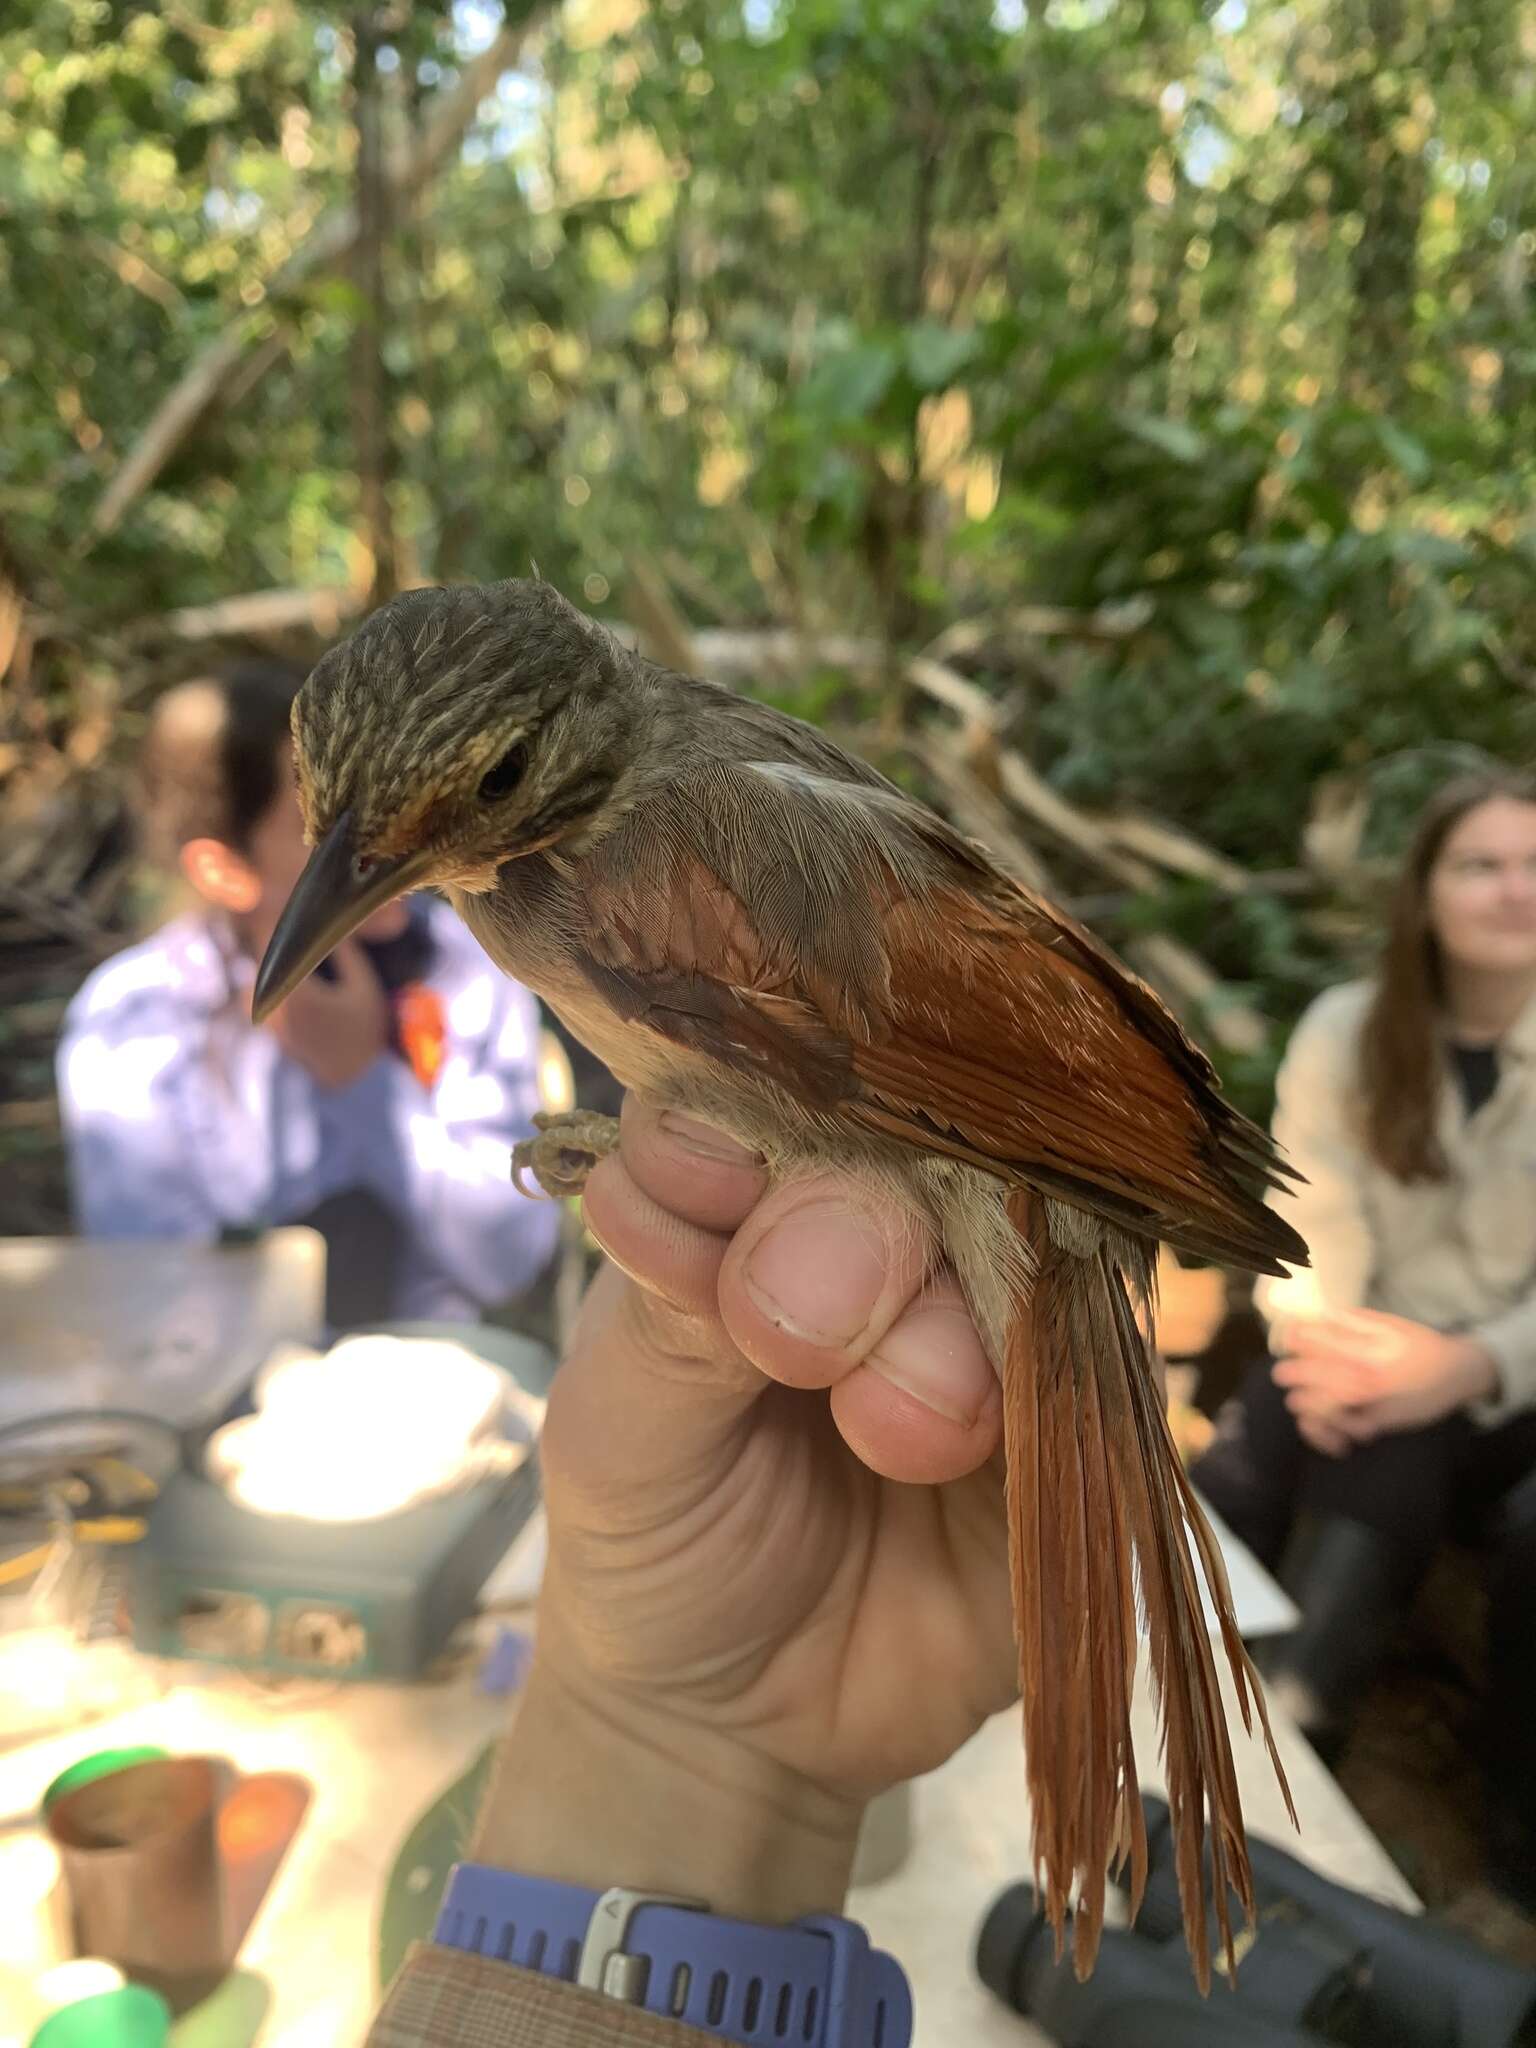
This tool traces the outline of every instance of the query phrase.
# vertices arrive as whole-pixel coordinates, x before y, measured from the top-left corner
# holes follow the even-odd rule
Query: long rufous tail
[[[1010,1217],[1030,1248],[1035,1277],[1011,1324],[1004,1360],[1006,1500],[1037,1878],[1059,1942],[1075,1887],[1074,1962],[1081,1976],[1091,1967],[1102,1926],[1107,1869],[1128,1859],[1133,1913],[1145,1883],[1147,1850],[1130,1726],[1139,1586],[1162,1721],[1168,1795],[1187,1937],[1201,1988],[1208,1988],[1210,1960],[1204,1864],[1208,1809],[1213,1907],[1230,1968],[1233,1955],[1229,1886],[1252,1915],[1251,1879],[1234,1764],[1193,1552],[1204,1566],[1245,1725],[1251,1731],[1254,1708],[1289,1802],[1257,1678],[1238,1633],[1221,1555],[1180,1464],[1132,1297],[1151,1307],[1156,1248],[1108,1236],[1092,1252],[1053,1241],[1045,1200],[1020,1192],[1010,1198]]]

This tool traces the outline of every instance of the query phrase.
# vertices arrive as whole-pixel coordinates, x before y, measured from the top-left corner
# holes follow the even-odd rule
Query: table
[[[915,2048],[946,2048],[961,2041],[974,2048],[1033,2048],[1047,2037],[1000,2006],[974,1977],[969,1959],[984,1912],[1005,1886],[1030,1872],[1029,1819],[1023,1788],[1019,1716],[1012,1711],[991,1720],[960,1753],[915,1787],[914,1855],[887,1883],[855,1891],[848,1911],[868,1927],[873,1941],[900,1957],[913,1983],[917,2006]],[[1302,1825],[1299,1839],[1292,1831],[1263,1744],[1243,1741],[1228,1673],[1223,1684],[1235,1736],[1245,1815],[1252,1832],[1278,1841],[1325,1875],[1407,1910],[1418,1909],[1414,1895],[1310,1747],[1287,1719],[1272,1708],[1274,1731]],[[1161,1790],[1152,1699],[1142,1673],[1133,1724],[1143,1788]]]
[[[67,1238],[0,1239],[0,1296],[6,1304],[0,1344],[0,1429],[59,1411],[129,1410],[154,1416],[177,1430],[214,1424],[277,1345],[315,1343],[323,1326],[325,1247],[318,1231],[291,1225],[238,1245],[190,1245],[177,1242]]]
[[[136,1740],[227,1755],[242,1769],[296,1769],[315,1785],[314,1804],[242,1950],[241,1962],[269,1979],[273,2001],[261,2048],[355,2048],[374,2004],[374,1943],[385,1881],[402,1841],[419,1815],[506,1722],[509,1706],[480,1692],[469,1668],[435,1685],[311,1688],[267,1698],[239,1677],[165,1663],[163,1695],[129,1713],[0,1756],[0,1818],[29,1810],[56,1771],[86,1751]],[[953,1759],[914,1788],[914,1848],[904,1866],[885,1882],[856,1890],[848,1910],[908,1969],[917,2000],[916,2048],[1023,2048],[1044,2038],[996,2004],[971,1975],[970,1954],[983,1913],[1000,1889],[1029,1870],[1029,1837],[1018,1714],[996,1716]],[[1411,1910],[1413,1895],[1305,1742],[1281,1717],[1275,1729],[1303,1825],[1296,1851],[1328,1875]],[[1255,1831],[1285,1841],[1290,1829],[1262,1747],[1243,1744],[1239,1767],[1248,1819]],[[1137,1704],[1137,1742],[1145,1784],[1157,1784],[1151,1700],[1144,1692]]]

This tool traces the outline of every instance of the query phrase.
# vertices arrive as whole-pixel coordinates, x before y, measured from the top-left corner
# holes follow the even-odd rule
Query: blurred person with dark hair
[[[138,767],[137,808],[146,852],[189,891],[193,908],[94,971],[70,1005],[57,1069],[78,1225],[87,1236],[215,1241],[232,1232],[305,1221],[321,1231],[328,1244],[327,1318],[334,1328],[393,1318],[469,1319],[526,1291],[550,1260],[558,1230],[555,1206],[527,1202],[510,1183],[510,1150],[538,1109],[539,1013],[534,996],[494,970],[448,906],[424,895],[385,906],[259,1029],[248,1015],[254,969],[307,855],[292,775],[289,711],[303,674],[265,661],[172,688],[157,701]]]
[[[1205,1496],[1290,1588],[1303,1618],[1269,1665],[1271,1680],[1325,1754],[1342,1743],[1351,1711],[1447,1535],[1467,1536],[1485,1548],[1489,1585],[1490,1707],[1486,1751],[1491,1876],[1507,1895],[1536,1910],[1536,1242],[1536,778],[1495,772],[1455,780],[1426,805],[1401,871],[1377,975],[1324,993],[1296,1026],[1278,1077],[1274,1132],[1307,1184],[1273,1200],[1308,1242],[1312,1267],[1258,1287],[1274,1350],[1221,1412],[1214,1442],[1192,1473]]]

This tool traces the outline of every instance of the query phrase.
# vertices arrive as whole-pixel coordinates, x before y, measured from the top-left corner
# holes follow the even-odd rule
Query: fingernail
[[[857,1215],[837,1203],[813,1203],[789,1215],[771,1228],[749,1254],[743,1277],[748,1291],[762,1312],[779,1328],[814,1345],[829,1348],[850,1343],[866,1327],[885,1282],[890,1255],[882,1233],[872,1218]]]
[[[867,1367],[936,1413],[967,1428],[975,1423],[994,1376],[972,1322],[960,1309],[939,1305],[915,1308],[902,1316],[865,1361]]]
[[[667,1110],[659,1118],[660,1128],[689,1151],[713,1161],[732,1164],[760,1164],[760,1155],[740,1145],[716,1128],[675,1111]]]

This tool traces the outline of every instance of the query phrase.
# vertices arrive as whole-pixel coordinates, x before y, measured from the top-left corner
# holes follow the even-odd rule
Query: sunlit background
[[[606,617],[657,634],[795,627],[815,642],[789,670],[751,642],[706,650],[715,666],[842,730],[955,810],[926,742],[936,700],[880,663],[881,649],[936,652],[997,710],[985,734],[962,705],[962,771],[1018,829],[1048,880],[1084,906],[1214,1041],[1239,1094],[1261,1112],[1282,1030],[1361,928],[1350,891],[1419,791],[1467,752],[1528,753],[1536,704],[1533,524],[1536,9],[1528,0],[1221,0],[1000,0],[992,12],[954,0],[571,1],[567,6],[384,6],[351,14],[289,1],[36,0],[0,30],[0,765],[4,772],[7,1094],[0,1139],[22,1172],[8,1227],[59,1219],[47,1062],[60,991],[140,913],[114,824],[120,767],[155,685],[253,639],[308,654],[362,605],[402,584],[540,571]],[[1047,795],[998,766],[998,745],[1018,748]],[[1054,798],[1096,821],[1075,839]]]
[[[162,910],[129,824],[128,771],[158,692],[251,651],[309,661],[369,607],[410,585],[540,573],[660,660],[715,676],[825,725],[1091,923],[1169,999],[1259,1119],[1290,1027],[1316,992],[1355,970],[1380,923],[1379,891],[1417,801],[1454,766],[1536,756],[1536,0],[564,0],[327,6],[288,0],[28,0],[0,12],[0,1235],[68,1271],[70,1219],[52,1067],[67,998]],[[312,1834],[342,1861],[308,1865],[271,1974],[294,1982],[301,1933],[316,1982],[334,1970],[333,1908],[370,1927],[403,1824],[467,1764],[504,1711],[465,1677],[456,1694],[361,1686],[296,1707],[236,1689],[216,1715],[191,1685],[142,1705],[143,1667],[121,1643],[88,1680],[154,1739],[308,1772],[321,1798]],[[221,1439],[234,1494],[308,1515],[368,1512],[440,1485],[414,1408],[339,1488],[320,1454],[343,1437],[340,1396],[295,1453],[267,1413]],[[1426,1868],[1457,1863],[1476,1803],[1438,1747],[1434,1801],[1358,1774],[1348,1789],[1384,1837],[1432,1806]],[[39,1728],[83,1711],[79,1662],[59,1632],[6,1650]],[[112,1063],[84,1041],[83,1096],[143,1115],[174,1042],[150,1034]],[[126,1341],[169,1291],[149,1269],[114,1281],[102,1356],[147,1381]],[[1241,1292],[1208,1270],[1173,1301],[1170,1349],[1199,1353]],[[90,1351],[58,1305],[36,1323],[76,1371]],[[22,1757],[0,1802],[30,1813],[43,1777]],[[965,1833],[954,1899],[995,1878]],[[551,1047],[542,1099],[553,1105],[581,1081]],[[137,1508],[95,1528],[102,1548],[142,1537]],[[256,1370],[197,1308],[221,1366]],[[341,2039],[340,2005],[314,2011],[309,2039]],[[373,1994],[362,1956],[346,1995],[355,2021]],[[1451,1724],[1435,1694],[1417,1733]]]

